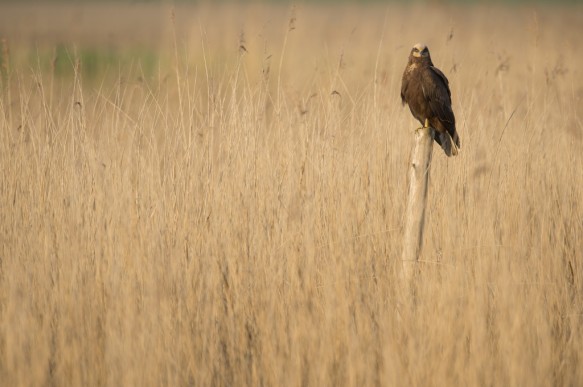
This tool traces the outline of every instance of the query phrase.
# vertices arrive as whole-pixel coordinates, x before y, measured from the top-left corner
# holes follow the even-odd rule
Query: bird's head
[[[414,61],[418,62],[427,59],[430,61],[430,54],[428,49],[426,45],[421,43],[416,43],[413,47],[410,54],[410,58]]]

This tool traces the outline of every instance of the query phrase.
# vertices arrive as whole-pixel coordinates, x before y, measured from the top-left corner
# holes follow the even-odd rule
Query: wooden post
[[[415,131],[415,143],[409,168],[409,191],[405,217],[404,234],[402,256],[402,275],[404,280],[411,280],[415,273],[422,245],[426,202],[427,197],[430,166],[431,162],[433,141],[435,133],[432,128],[420,128]]]

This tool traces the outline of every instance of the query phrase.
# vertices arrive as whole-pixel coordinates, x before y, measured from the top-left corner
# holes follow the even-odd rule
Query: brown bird
[[[455,117],[451,105],[451,94],[448,80],[442,72],[433,65],[428,48],[424,44],[418,43],[412,48],[402,80],[401,97],[403,105],[407,102],[413,116],[425,127],[430,127],[436,130],[435,140],[443,149],[447,156],[457,155],[460,148],[460,139],[456,132]]]

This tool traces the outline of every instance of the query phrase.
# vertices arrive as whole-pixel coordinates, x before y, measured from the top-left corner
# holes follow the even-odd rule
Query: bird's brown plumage
[[[455,118],[451,105],[451,94],[448,80],[444,74],[433,65],[429,52],[426,46],[422,44],[416,44],[411,51],[407,65],[403,75],[401,92],[402,104],[408,104],[412,114],[423,126],[427,124],[436,130],[435,140],[443,149],[448,156],[456,155],[460,147],[460,140],[456,131]]]

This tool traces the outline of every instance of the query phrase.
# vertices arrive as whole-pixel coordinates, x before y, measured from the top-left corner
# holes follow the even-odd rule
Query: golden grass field
[[[583,386],[583,53],[581,46],[582,6],[506,7],[423,6],[209,5],[175,8],[156,5],[111,5],[56,6],[0,6],[2,61],[0,112],[0,385],[5,386],[343,386]],[[434,147],[423,250],[412,296],[399,278],[408,164],[416,122],[400,100],[400,83],[411,45],[419,40],[428,44],[435,64],[449,77],[462,148],[459,157],[448,159],[438,146]],[[156,70],[146,75],[141,60],[112,64],[96,78],[82,76],[88,65],[78,53],[86,46],[125,51],[138,46],[156,53]],[[63,43],[69,74],[55,75],[55,59],[41,63]]]

